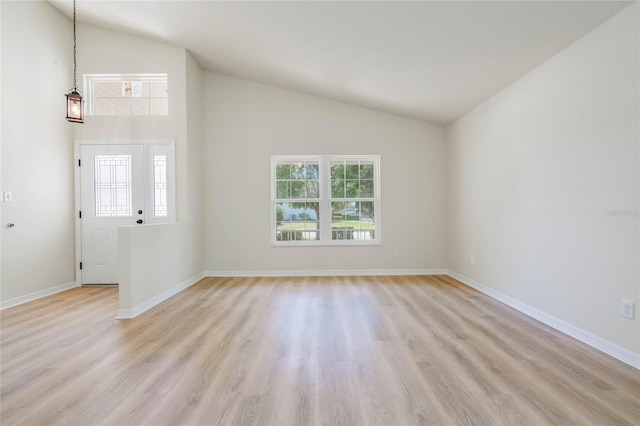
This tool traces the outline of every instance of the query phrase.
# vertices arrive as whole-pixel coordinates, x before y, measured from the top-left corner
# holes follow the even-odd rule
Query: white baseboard
[[[32,301],[45,297],[68,290],[72,288],[79,287],[75,281],[63,284],[43,290],[31,293],[4,301],[0,302],[0,310],[2,310],[19,305]]]
[[[640,369],[640,354],[627,349],[564,321],[560,319],[521,302],[453,271],[448,270],[447,275],[531,317],[553,328],[625,363],[637,369]]]
[[[231,271],[227,270],[223,271],[205,271],[204,277],[274,277],[335,276],[379,276],[392,275],[396,276],[403,275],[447,275],[447,269],[387,269],[373,270],[367,269],[365,270],[247,270]]]
[[[116,319],[132,319],[161,303],[171,297],[191,286],[205,277],[205,273],[200,273],[184,281],[156,296],[130,309],[119,309],[117,314]]]

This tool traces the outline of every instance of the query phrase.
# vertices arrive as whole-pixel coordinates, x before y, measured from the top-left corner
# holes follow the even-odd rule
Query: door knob
[[[138,219],[137,222],[137,224],[142,224],[143,222],[143,220],[142,219]]]
[[[142,214],[144,212],[142,210],[138,210],[138,214]]]

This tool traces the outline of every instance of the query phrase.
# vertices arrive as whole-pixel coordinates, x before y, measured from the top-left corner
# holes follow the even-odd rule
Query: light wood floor
[[[640,424],[640,372],[547,327],[447,277],[322,277],[314,278],[221,278],[204,280],[134,320],[113,320],[117,309],[117,288],[79,288],[1,312],[1,425],[78,424],[90,425],[237,424],[278,425],[345,424],[349,425],[452,424],[574,424],[611,425]]]

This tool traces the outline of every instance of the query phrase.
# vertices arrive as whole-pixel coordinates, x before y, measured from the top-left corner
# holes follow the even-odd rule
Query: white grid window
[[[315,160],[304,161],[276,160],[275,165],[276,207],[276,241],[319,240],[320,236],[318,227],[320,214],[319,209],[320,190],[319,185],[319,161]]]
[[[375,164],[373,160],[330,160],[330,171],[331,189],[330,193],[331,205],[331,218],[332,240],[375,240],[375,181],[374,176]]]
[[[95,216],[100,217],[111,217],[132,216],[132,192],[131,169],[131,155],[97,155],[94,157],[95,165],[95,189]]]
[[[272,245],[363,245],[380,244],[379,203],[379,156],[273,156],[272,164]]]
[[[85,79],[85,89],[87,109],[87,115],[102,116],[161,116],[168,115],[168,87],[167,74],[136,74],[132,75],[112,74],[86,74]]]

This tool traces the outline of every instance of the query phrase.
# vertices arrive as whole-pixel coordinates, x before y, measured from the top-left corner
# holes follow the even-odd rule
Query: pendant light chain
[[[84,123],[84,101],[77,89],[77,50],[76,27],[76,0],[73,0],[73,88],[66,95],[66,120],[73,123]]]
[[[76,62],[76,0],[73,0],[73,62],[74,66],[73,81],[73,90],[77,92],[77,76],[76,67],[77,69]]]

